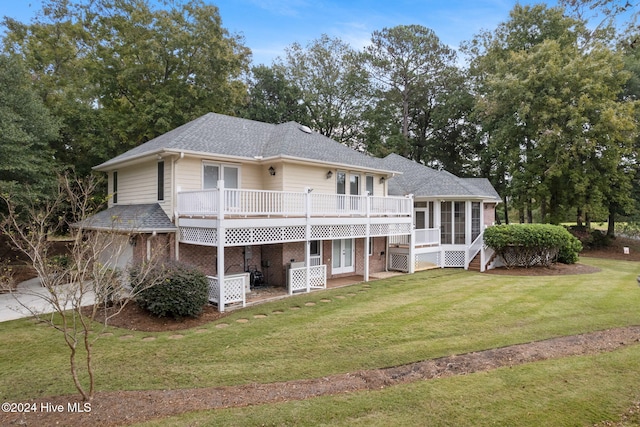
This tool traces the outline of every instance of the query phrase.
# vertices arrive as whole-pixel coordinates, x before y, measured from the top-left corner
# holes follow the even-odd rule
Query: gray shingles
[[[412,194],[416,197],[459,197],[463,198],[478,197],[501,200],[487,179],[482,178],[474,179],[462,179],[448,172],[435,170],[395,154],[391,154],[383,159],[383,163],[387,169],[402,171],[402,174],[389,180],[389,195],[403,195]]]
[[[158,203],[151,204],[125,205],[116,205],[98,213],[75,225],[89,229],[114,231],[123,232],[173,232],[177,230],[176,226],[170,220]]]
[[[97,170],[106,169],[123,161],[130,160],[141,156],[154,154],[164,150],[199,152],[204,154],[236,156],[251,159],[257,156],[269,157],[276,156],[289,156],[303,159],[377,169],[381,168],[380,160],[360,153],[315,132],[307,133],[301,130],[301,125],[293,122],[276,125],[212,113],[203,116],[128,151],[96,167]]]

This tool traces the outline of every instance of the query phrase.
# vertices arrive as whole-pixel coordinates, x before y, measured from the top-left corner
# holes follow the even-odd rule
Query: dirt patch
[[[640,342],[640,325],[511,346],[502,348],[451,356],[383,369],[365,370],[320,378],[265,384],[251,384],[236,386],[170,390],[97,392],[89,412],[74,414],[43,412],[23,414],[0,413],[0,425],[26,425],[107,426],[126,425],[198,410],[227,408],[297,400],[363,390],[375,390],[399,384],[466,374],[549,359],[611,351]],[[70,403],[78,402],[77,396],[59,396],[28,401],[40,407],[41,402],[66,407]]]

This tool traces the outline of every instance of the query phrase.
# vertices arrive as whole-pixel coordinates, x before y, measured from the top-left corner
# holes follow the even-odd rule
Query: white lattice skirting
[[[225,246],[237,246],[305,241],[306,237],[306,231],[304,226],[276,226],[269,227],[227,228],[225,234]],[[311,240],[326,240],[348,238],[357,238],[366,237],[366,224],[349,224],[345,225],[311,225]],[[180,242],[208,246],[217,246],[218,234],[216,228],[204,228],[185,226],[180,228]],[[411,232],[411,224],[371,224],[369,236],[381,236],[401,234],[407,234]]]
[[[445,251],[444,256],[444,267],[465,267],[466,255],[466,251]]]
[[[389,269],[398,271],[407,272],[409,271],[409,254],[397,253],[391,253],[389,257]]]
[[[307,267],[301,267],[297,268],[290,268],[288,271],[288,289],[290,295],[298,291],[307,291]],[[309,266],[309,289],[322,289],[326,288],[326,265]]]
[[[221,292],[218,277],[208,276],[207,277],[209,284],[209,301],[218,305],[219,311],[224,312],[225,305],[233,303],[242,303],[243,308],[246,304],[246,285],[249,280],[249,273],[245,274],[227,276],[224,278],[223,299],[220,298]]]

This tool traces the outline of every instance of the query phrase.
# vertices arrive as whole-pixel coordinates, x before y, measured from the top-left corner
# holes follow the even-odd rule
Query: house
[[[456,251],[468,251],[474,236],[488,222],[484,217],[477,221],[478,204],[488,211],[499,199],[487,181],[462,180],[444,172],[438,172],[394,155],[380,159],[357,152],[294,122],[276,125],[209,113],[99,165],[94,169],[108,173],[108,190],[111,196],[108,209],[86,220],[89,228],[120,231],[132,247],[124,256],[134,263],[157,253],[198,267],[209,276],[210,298],[222,310],[230,302],[244,302],[246,293],[258,279],[274,286],[286,287],[290,293],[325,287],[328,279],[358,274],[367,282],[371,273],[394,269],[411,272],[425,264],[423,259],[436,266],[468,266],[462,262],[448,263],[447,259]],[[438,177],[438,191],[430,190],[432,175]],[[447,232],[437,233],[438,227],[443,227]],[[415,257],[419,262],[408,262]]]
[[[459,178],[452,174],[443,170],[435,170],[395,154],[391,154],[382,160],[384,167],[402,172],[389,181],[388,194],[397,195],[412,194],[414,199],[414,230],[411,236],[389,237],[389,269],[411,271],[411,264],[409,260],[414,260],[413,271],[433,267],[469,267],[473,260],[477,258],[477,267],[481,272],[486,269],[490,257],[483,245],[482,233],[485,228],[494,224],[496,205],[501,202],[500,197],[487,178]]]

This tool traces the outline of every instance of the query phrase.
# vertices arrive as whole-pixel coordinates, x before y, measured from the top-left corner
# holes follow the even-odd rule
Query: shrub
[[[158,317],[172,317],[176,318],[187,317],[197,317],[202,313],[203,307],[208,303],[208,283],[205,275],[197,269],[178,263],[169,263],[154,268],[142,278],[139,273],[141,269],[135,268],[131,271],[132,285],[136,294],[136,302],[142,307]]]
[[[582,250],[583,246],[579,239],[569,233],[564,243],[564,245],[560,247],[558,254],[558,262],[566,264],[575,264],[578,260],[579,254]]]
[[[538,265],[548,266],[560,258],[560,254],[562,251],[562,260],[576,262],[579,251],[583,248],[580,242],[563,227],[546,224],[510,224],[491,227],[486,230],[484,234],[485,244],[495,250],[505,261],[508,267],[522,266],[527,267]]]

